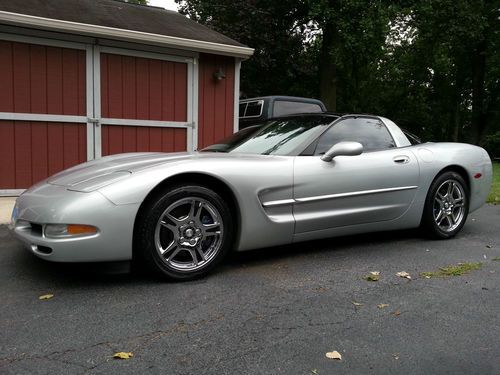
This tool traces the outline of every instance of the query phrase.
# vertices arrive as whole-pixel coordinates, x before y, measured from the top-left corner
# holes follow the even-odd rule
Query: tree
[[[259,0],[176,0],[182,13],[255,49],[255,55],[243,64],[241,87],[248,96],[279,94],[320,97],[331,111],[374,113],[386,116],[423,137],[435,140],[463,140],[482,144],[488,134],[497,134],[489,144],[497,144],[500,137],[500,0],[283,0],[279,2]]]
[[[302,26],[299,20],[303,19],[305,12],[304,3],[300,0],[273,1],[263,0],[220,0],[216,1],[192,0],[183,1],[175,0],[180,5],[179,11],[192,19],[255,49],[254,55],[243,64],[241,86],[242,91],[248,96],[255,96],[265,94],[302,94],[315,97],[317,83],[315,76],[316,67],[308,63],[308,56],[303,41]]]

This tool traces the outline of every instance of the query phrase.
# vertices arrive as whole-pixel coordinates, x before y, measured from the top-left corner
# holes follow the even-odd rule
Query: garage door
[[[100,138],[97,130],[96,146],[100,151],[102,156],[125,152],[174,152],[185,151],[193,145],[192,134],[193,114],[192,107],[192,67],[190,59],[178,58],[141,52],[126,51],[100,47],[100,107],[97,112],[101,114],[99,121],[101,125]]]
[[[57,172],[85,161],[107,155],[125,152],[171,152],[192,150],[197,143],[196,123],[197,123],[196,99],[192,94],[197,91],[197,75],[194,58],[171,56],[153,53],[11,35],[0,34],[0,188],[0,195],[16,194],[35,183]]]
[[[0,40],[0,169],[0,191],[23,189],[63,169],[87,160],[86,71],[86,52],[84,46],[72,45],[73,48],[22,43],[15,41]]]

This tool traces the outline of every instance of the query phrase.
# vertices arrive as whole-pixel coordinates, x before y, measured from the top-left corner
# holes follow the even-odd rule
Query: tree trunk
[[[320,69],[319,73],[320,83],[320,97],[328,110],[333,112],[337,111],[337,72],[334,53],[335,53],[338,42],[337,32],[334,25],[328,22],[322,29],[323,33],[322,37]]]
[[[472,129],[471,136],[472,136],[471,141],[475,144],[479,144],[482,140],[486,132],[487,118],[485,104],[485,80],[486,58],[486,44],[484,40],[478,45],[478,48],[474,52],[472,70],[473,68],[472,81],[472,118],[471,125]]]

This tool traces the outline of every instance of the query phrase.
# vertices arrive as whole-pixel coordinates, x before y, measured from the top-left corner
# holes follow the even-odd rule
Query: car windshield
[[[266,121],[261,124],[247,128],[200,151],[207,152],[246,153],[252,154],[272,155],[286,155],[292,152],[306,140],[318,131],[321,127],[329,124],[336,119],[331,116],[297,116],[295,117],[285,118]]]

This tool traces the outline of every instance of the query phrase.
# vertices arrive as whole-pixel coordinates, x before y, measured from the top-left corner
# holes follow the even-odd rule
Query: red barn
[[[142,151],[191,151],[229,135],[236,129],[238,118],[239,73],[242,60],[252,55],[253,50],[223,35],[205,27],[177,13],[158,8],[130,4],[114,0],[1,0],[0,5],[0,195],[13,195],[56,172],[85,161],[116,153]]]

